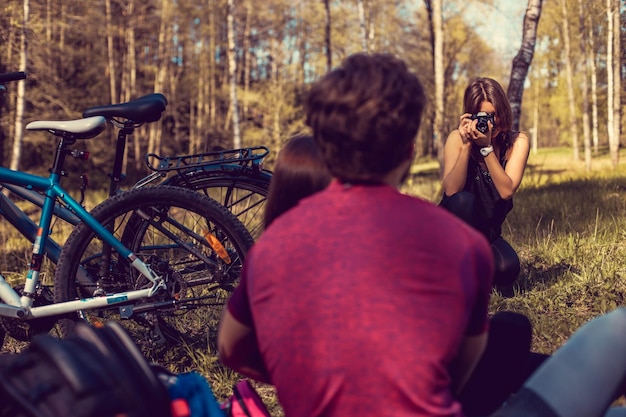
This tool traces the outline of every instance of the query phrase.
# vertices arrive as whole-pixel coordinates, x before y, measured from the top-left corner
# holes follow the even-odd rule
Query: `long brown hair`
[[[279,216],[296,205],[301,199],[325,188],[330,182],[332,178],[321,156],[322,155],[312,136],[295,136],[289,140],[279,153],[274,169],[264,213],[264,223],[265,229]]]
[[[502,145],[507,149],[512,136],[511,134],[513,117],[510,103],[501,85],[493,79],[484,77],[478,77],[473,79],[465,90],[464,99],[464,113],[476,114],[480,109],[481,104],[485,101],[489,102],[494,106],[496,113],[496,126],[500,131],[500,140]]]

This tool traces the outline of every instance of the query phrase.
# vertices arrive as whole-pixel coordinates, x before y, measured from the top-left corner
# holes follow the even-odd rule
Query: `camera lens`
[[[482,133],[484,134],[488,129],[488,119],[486,118],[479,118],[477,122],[476,129]]]

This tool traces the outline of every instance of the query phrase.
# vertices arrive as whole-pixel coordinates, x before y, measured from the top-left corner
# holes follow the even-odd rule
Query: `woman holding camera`
[[[493,284],[503,289],[510,288],[520,272],[520,263],[516,251],[501,237],[501,226],[513,206],[512,197],[520,185],[527,162],[530,147],[528,138],[524,133],[512,131],[512,111],[504,90],[498,82],[490,78],[475,78],[469,84],[464,93],[464,113],[460,118],[459,128],[449,134],[444,148],[443,197],[440,205],[453,213],[483,233],[489,241],[493,250],[496,270]]]

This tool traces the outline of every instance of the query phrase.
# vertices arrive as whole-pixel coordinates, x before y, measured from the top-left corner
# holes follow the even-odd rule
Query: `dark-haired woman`
[[[312,136],[293,136],[279,152],[274,169],[264,213],[264,227],[266,228],[279,216],[296,205],[302,199],[324,189],[330,182],[332,177],[321,157],[320,151]]]
[[[529,139],[524,133],[512,131],[512,111],[504,90],[498,82],[490,78],[474,78],[464,92],[464,113],[460,118],[460,126],[449,135],[444,148],[443,196],[441,205],[483,233],[491,244],[494,254],[496,270],[494,280],[494,285],[508,289],[516,279],[520,270],[520,263],[516,251],[501,236],[502,224],[513,206],[512,198],[521,183],[529,155]],[[481,112],[487,114],[486,131],[478,124],[482,121],[471,117]]]

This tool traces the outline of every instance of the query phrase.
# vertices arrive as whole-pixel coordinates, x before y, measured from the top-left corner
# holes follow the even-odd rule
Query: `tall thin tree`
[[[322,0],[325,8],[325,39],[326,61],[326,68],[328,72],[332,69],[332,65],[331,30],[331,10],[329,0]]]
[[[108,67],[109,77],[110,97],[111,103],[117,103],[117,90],[116,79],[115,60],[114,55],[115,51],[114,42],[114,30],[112,20],[111,0],[105,0],[105,15],[106,29],[107,47]]]
[[[590,55],[588,49],[586,36],[587,32],[585,28],[586,24],[585,19],[585,13],[583,5],[583,0],[578,0],[578,5],[580,32],[580,46],[583,63],[583,68],[581,92],[582,98],[582,113],[583,135],[584,157],[586,170],[591,171],[591,158],[592,154],[591,143],[589,106],[589,101]]]
[[[365,13],[364,0],[357,0],[357,5],[359,20],[360,31],[361,41],[361,47],[363,52],[367,53],[369,52],[368,39],[367,26]]]
[[[523,22],[522,44],[516,56],[513,60],[507,95],[510,102],[513,114],[513,130],[519,130],[524,83],[526,79],[533,57],[536,43],[537,28],[541,14],[543,0],[529,0]]]
[[[435,113],[433,131],[434,139],[433,137],[434,145],[437,153],[437,157],[441,171],[443,168],[443,153],[445,137],[443,130],[444,104],[444,88],[445,78],[443,58],[443,48],[444,40],[443,19],[442,0],[431,0],[432,10],[433,46],[433,63],[435,79]]]
[[[561,10],[562,14],[561,19],[561,27],[564,46],[563,50],[565,65],[566,84],[568,97],[569,119],[569,125],[573,151],[573,157],[576,162],[580,159],[580,155],[578,135],[577,116],[575,102],[573,75],[573,65],[571,53],[571,48],[567,0],[560,0]]]
[[[234,0],[228,0],[227,5],[227,31],[228,53],[228,71],[230,83],[230,109],[233,125],[233,145],[236,149],[241,148],[241,140],[238,107],[236,86],[237,84],[236,73],[235,38],[234,15]]]
[[[606,60],[607,78],[607,129],[609,144],[609,150],[612,164],[614,168],[617,167],[619,160],[619,138],[615,138],[614,115],[613,109],[615,96],[613,93],[615,87],[614,78],[614,53],[613,51],[614,43],[613,39],[615,30],[614,26],[613,7],[613,0],[606,0],[607,26]]]
[[[10,165],[10,169],[19,170],[23,144],[23,121],[25,105],[25,80],[18,81],[16,105],[14,138],[12,150],[12,157]],[[23,0],[23,13],[20,44],[19,65],[20,71],[26,71],[28,54],[28,33],[30,10],[29,0]]]
[[[623,52],[621,46],[621,34],[623,29],[620,23],[621,19],[621,10],[626,10],[626,4],[624,4],[623,9],[620,5],[620,0],[613,0],[613,24],[614,30],[613,43],[614,59],[613,57],[614,73],[614,86],[613,90],[614,98],[613,103],[614,137],[618,147],[619,147],[621,136],[621,116],[622,102],[621,104],[622,88],[621,80],[622,72],[622,64],[621,55]],[[617,154],[619,158],[619,152]]]
[[[593,22],[591,20],[591,13],[586,13],[587,22],[588,40],[589,44],[588,51],[589,56],[588,59],[590,73],[591,95],[591,105],[592,109],[591,116],[592,137],[593,149],[594,154],[597,154],[599,149],[599,135],[598,131],[599,127],[598,116],[598,100],[597,85],[598,87],[597,74],[596,56],[595,47],[595,35]]]

